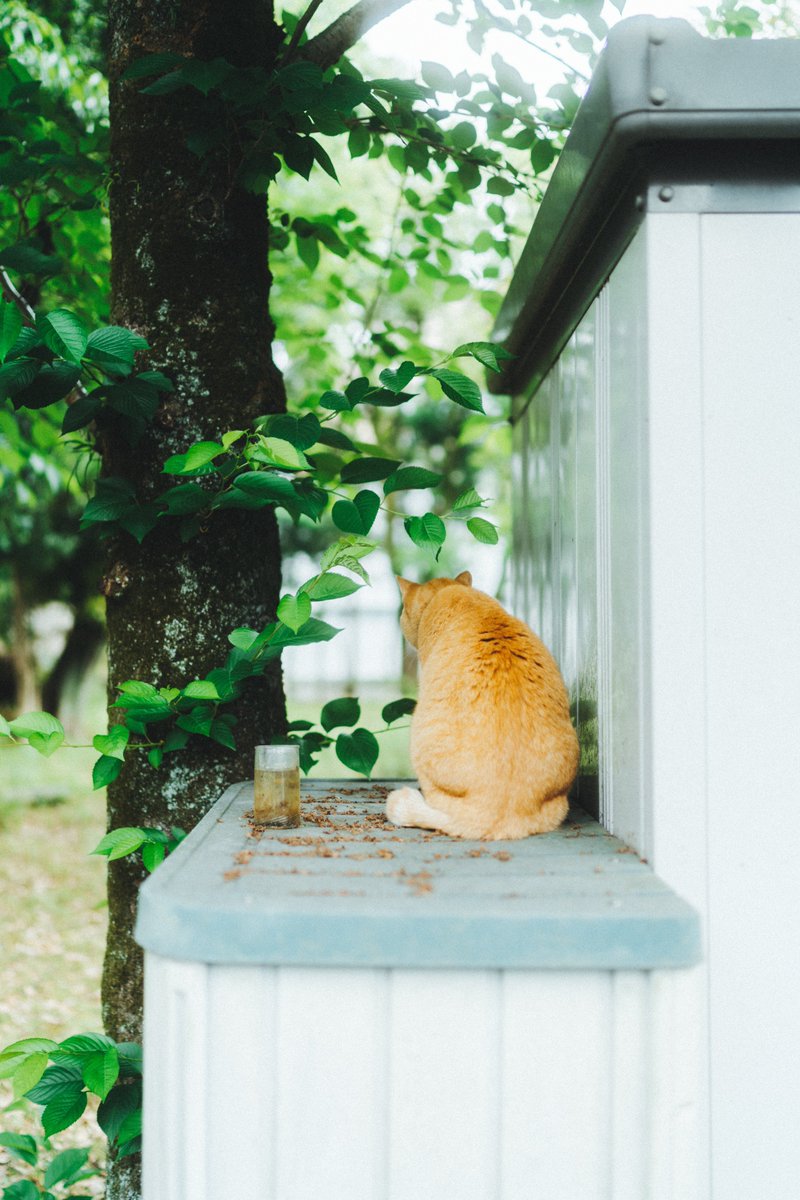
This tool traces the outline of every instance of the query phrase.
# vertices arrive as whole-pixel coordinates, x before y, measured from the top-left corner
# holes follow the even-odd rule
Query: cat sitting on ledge
[[[419,699],[411,723],[411,759],[421,790],[401,787],[387,797],[387,816],[395,825],[428,828],[463,838],[516,839],[557,829],[568,811],[567,794],[578,770],[579,750],[577,737],[570,720],[568,695],[555,660],[539,638],[491,597],[472,587],[471,573],[463,572],[455,579],[441,578],[419,585],[397,577],[404,604],[399,625],[410,644],[417,648],[419,660]]]

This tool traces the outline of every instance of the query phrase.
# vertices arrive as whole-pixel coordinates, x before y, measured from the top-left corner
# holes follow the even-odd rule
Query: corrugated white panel
[[[209,1049],[207,1035],[209,1005],[206,991],[207,969],[200,964],[176,963],[147,956],[146,1017],[144,1035],[144,1140],[148,1147],[144,1162],[144,1194],[151,1200],[208,1200],[206,1155]]]
[[[647,585],[644,576],[644,547],[646,516],[643,442],[647,408],[647,332],[645,299],[647,292],[645,243],[641,232],[634,239],[605,289],[608,299],[608,316],[609,410],[608,495],[610,532],[608,553],[611,656],[610,685],[611,744],[603,749],[610,762],[610,773],[613,784],[613,806],[608,829],[646,855],[645,768],[646,749],[642,734],[644,640],[643,613]]]
[[[278,1134],[276,1093],[278,1034],[276,995],[277,969],[239,966],[220,971],[206,968],[208,1008],[207,1129],[207,1200],[235,1194],[237,1200],[262,1200],[265,1193],[265,1181],[269,1181],[270,1194],[276,1195],[276,1157]]]
[[[499,997],[500,977],[498,972],[398,971],[393,973],[391,1001],[389,1196],[391,1200],[417,1200],[422,1194],[447,1200],[484,1200],[499,1193],[498,1141],[500,1121]]]
[[[649,641],[647,655],[651,759],[647,790],[652,831],[644,850],[658,874],[704,913],[706,906],[706,781],[705,608],[703,564],[704,455],[699,256],[699,217],[695,214],[649,215],[646,224],[648,275],[649,370],[648,544],[649,576],[646,599],[649,606]]]
[[[704,1200],[696,1184],[696,1107],[690,1070],[676,1048],[697,1025],[695,972],[462,971],[209,967],[148,956],[144,1200],[373,1200],[530,1200]]]
[[[711,974],[714,1200],[743,1196],[791,1197],[800,1193],[800,1142],[796,1134],[800,1109],[800,939],[798,922],[800,842],[795,785],[800,765],[798,695],[800,671],[800,410],[798,406],[800,283],[796,262],[800,241],[800,214],[711,215],[702,218],[702,322],[706,498],[707,718],[709,822],[709,926]]]
[[[276,1154],[274,1196],[279,1200],[321,1196],[371,1200],[387,1195],[385,1174],[387,1113],[387,972],[379,970],[280,968],[277,975],[276,1008],[277,1072],[272,1081],[275,1090]]]
[[[507,973],[503,987],[502,1042],[504,1121],[502,1132],[502,1200],[525,1200],[540,1195],[551,1200],[607,1200],[611,1195],[609,1188],[611,1148],[608,1137],[611,1090],[610,1049],[611,973]]]

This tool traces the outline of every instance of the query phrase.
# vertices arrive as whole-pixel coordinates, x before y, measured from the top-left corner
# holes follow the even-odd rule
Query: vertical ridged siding
[[[144,1200],[372,1200],[529,1200],[534,1195],[559,1200],[697,1200],[695,1114],[674,1050],[682,1030],[696,1021],[696,971],[427,971],[203,966],[148,956]]]

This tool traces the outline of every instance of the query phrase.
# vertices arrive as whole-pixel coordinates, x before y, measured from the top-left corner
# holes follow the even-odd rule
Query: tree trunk
[[[15,681],[14,708],[16,714],[40,710],[40,700],[35,659],[29,619],[29,606],[25,596],[25,590],[17,564],[12,564],[11,573],[12,608],[12,631],[10,653]]]
[[[46,711],[63,717],[62,708],[70,693],[74,691],[99,657],[105,641],[105,627],[103,622],[88,612],[78,610],[75,615],[73,626],[68,632],[62,652],[42,685],[42,707]]]
[[[232,185],[231,146],[205,162],[186,149],[187,132],[196,127],[205,99],[192,89],[160,97],[141,95],[140,86],[119,80],[133,58],[168,50],[208,59],[223,57],[237,65],[270,67],[279,41],[270,3],[257,0],[110,0],[112,321],[140,332],[150,342],[150,364],[170,376],[176,386],[157,414],[152,428],[136,447],[109,436],[103,445],[104,473],[131,478],[144,501],[170,484],[161,471],[164,459],[198,441],[219,438],[226,430],[247,428],[258,415],[285,408],[284,386],[270,354],[274,331],[269,314],[268,225],[265,201]],[[111,546],[105,580],[109,650],[109,695],[114,699],[116,685],[129,679],[179,687],[223,662],[230,648],[226,635],[239,624],[260,628],[274,618],[280,587],[280,555],[275,514],[270,510],[216,514],[201,533],[183,545],[174,521],[164,519],[139,545],[125,534]],[[238,709],[236,753],[194,736],[186,750],[168,755],[157,772],[148,766],[145,754],[133,754],[108,794],[108,828],[133,825],[191,828],[232,781],[252,776],[253,746],[284,733],[287,720],[279,665],[268,676],[253,682]],[[103,983],[104,1017],[108,1033],[119,1040],[138,1040],[141,1032],[142,956],[131,935],[142,869],[125,860],[111,864],[109,875],[109,929]],[[136,1196],[135,1166],[124,1161],[110,1179],[108,1196]]]

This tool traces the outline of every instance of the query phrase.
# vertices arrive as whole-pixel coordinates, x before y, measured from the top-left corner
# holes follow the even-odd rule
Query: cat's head
[[[443,588],[456,585],[472,586],[472,577],[469,571],[463,571],[455,579],[445,578],[434,579],[423,584],[416,584],[398,576],[396,577],[403,601],[403,608],[400,618],[400,627],[405,637],[412,646],[417,646],[419,624],[423,613],[438,591]]]

